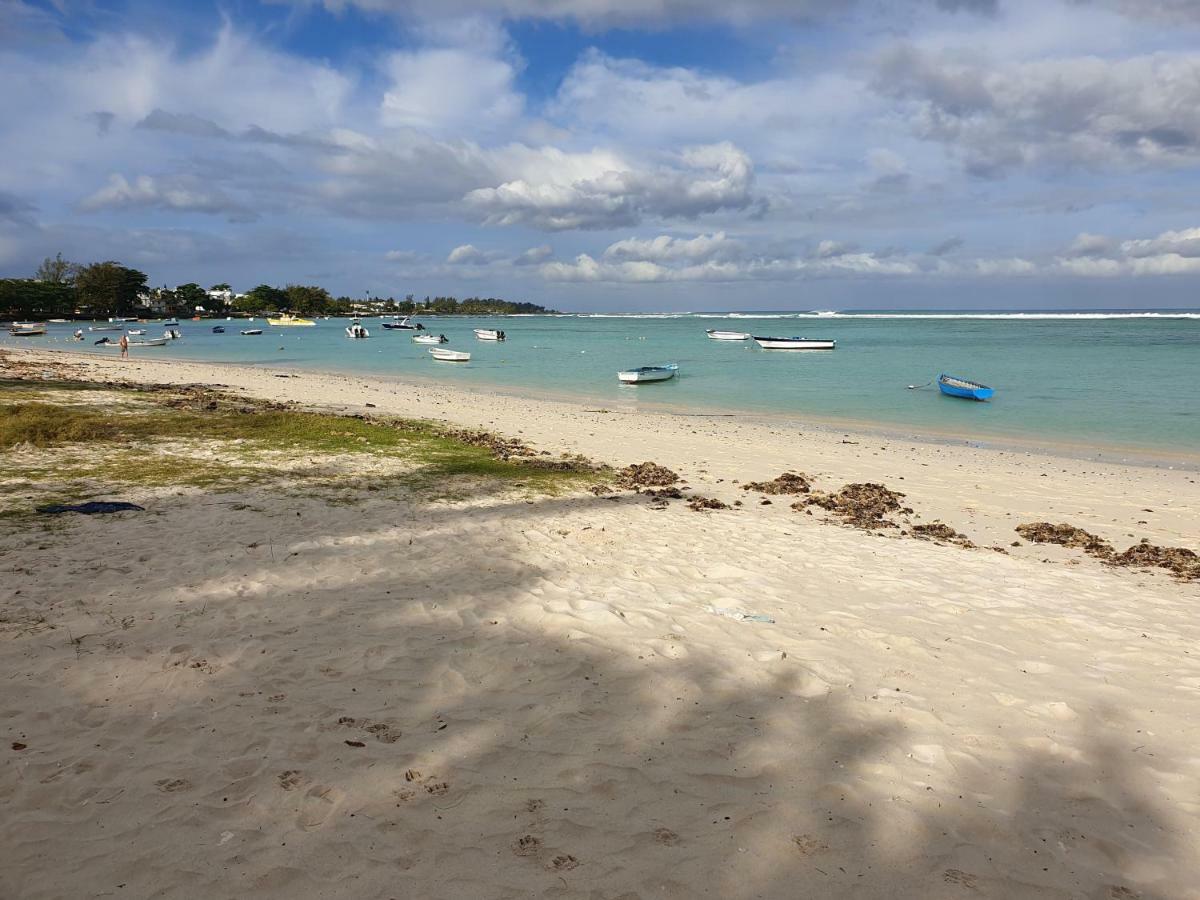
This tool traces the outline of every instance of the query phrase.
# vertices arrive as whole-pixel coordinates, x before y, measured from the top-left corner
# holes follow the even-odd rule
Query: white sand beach
[[[345,412],[425,418],[492,431],[618,467],[650,459],[680,473],[690,491],[731,505],[708,512],[635,494],[487,495],[422,503],[364,490],[346,504],[288,489],[123,491],[146,511],[62,518],[45,528],[1,521],[0,744],[0,897],[263,898],[1040,898],[1200,898],[1200,586],[1158,570],[1110,567],[1075,549],[1028,543],[1013,530],[1021,522],[1069,522],[1124,548],[1138,541],[1200,549],[1200,477],[1193,467],[1145,467],[798,427],[777,422],[649,413],[298,371],[23,351],[8,354],[22,369],[90,380],[212,386],[253,397]],[[969,537],[975,549],[848,527],[740,485],[803,471],[822,492],[871,481],[904,493],[912,522],[943,521]]]

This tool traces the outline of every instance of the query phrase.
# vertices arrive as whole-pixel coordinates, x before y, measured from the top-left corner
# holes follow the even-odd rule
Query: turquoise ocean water
[[[1200,458],[1200,311],[1124,313],[766,313],[491,317],[487,319],[420,317],[428,330],[449,336],[447,347],[474,353],[467,365],[432,361],[425,346],[411,343],[411,332],[384,330],[376,318],[364,319],[372,338],[354,342],[343,335],[347,320],[325,320],[310,328],[273,328],[259,320],[266,333],[258,338],[238,335],[245,322],[228,322],[226,334],[211,334],[212,321],[182,323],[183,338],[163,348],[133,351],[135,356],[180,358],[427,380],[531,395],[572,398],[612,408],[634,406],[717,413],[745,413],[935,437],[956,437],[994,443],[1053,445],[1081,452],[1111,450]],[[720,342],[707,339],[705,328],[838,339],[836,352],[763,352],[752,342]],[[934,385],[911,391],[906,386],[930,382],[941,370],[979,381],[997,389],[991,403],[975,403],[942,397]],[[3,345],[52,347],[115,356],[116,350],[93,347],[94,333],[82,345],[65,340],[79,323],[52,325],[44,338],[0,338]],[[616,380],[617,369],[669,362],[679,363],[680,377],[658,385],[622,386]],[[504,328],[509,338],[504,344],[476,341],[473,327]],[[148,337],[157,337],[161,326],[147,325]]]

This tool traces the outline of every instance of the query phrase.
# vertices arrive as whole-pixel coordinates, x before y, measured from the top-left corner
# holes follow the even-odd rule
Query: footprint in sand
[[[944,883],[961,885],[972,890],[976,888],[976,875],[957,869],[951,868],[944,871],[943,876]]]
[[[316,785],[306,793],[298,819],[299,826],[305,830],[312,830],[321,826],[342,802],[345,796],[344,792],[328,785]]]
[[[813,855],[826,852],[830,849],[827,843],[817,837],[807,834],[793,836],[793,842],[802,855],[807,857]]]
[[[445,782],[437,782],[439,783],[427,784],[425,787],[426,792],[435,796],[442,796],[449,792],[450,788],[449,784]]]
[[[303,785],[307,781],[300,770],[286,770],[278,775],[277,778],[279,785],[284,791],[291,791]]]
[[[161,779],[155,782],[160,791],[168,793],[174,793],[189,790],[193,785],[185,779]]]
[[[547,868],[554,871],[569,871],[579,866],[579,861],[572,855],[567,854],[556,856],[547,866]]]
[[[668,846],[676,846],[679,842],[679,836],[671,830],[664,827],[661,827],[654,830],[654,838],[657,843]]]
[[[268,702],[273,703],[280,703],[286,700],[287,696],[286,694],[281,693],[273,695],[268,698]]]
[[[524,835],[516,840],[513,845],[513,853],[518,856],[528,857],[536,855],[541,850],[541,840],[535,836],[529,835]]]
[[[541,810],[544,806],[544,802],[540,799],[529,799],[526,803],[525,810],[531,813]]]

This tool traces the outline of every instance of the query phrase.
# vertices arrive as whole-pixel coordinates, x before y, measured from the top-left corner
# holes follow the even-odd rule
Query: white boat
[[[145,335],[147,330],[143,329],[130,329],[125,332],[129,335]]]
[[[47,321],[55,324],[66,324],[70,320],[59,318],[52,318]]]
[[[89,332],[99,332],[120,331],[124,331],[124,325],[98,325],[96,326],[89,326]]]
[[[13,322],[10,327],[9,332],[11,336],[33,336],[46,334],[47,328],[44,323],[24,322]]]
[[[129,348],[144,347],[155,347],[167,345],[169,339],[165,337],[162,338],[136,341],[127,341]]]
[[[345,328],[345,332],[348,337],[358,339],[369,338],[370,335],[368,329],[355,319],[350,325]]]
[[[468,362],[472,355],[468,352],[457,351],[437,347],[431,348],[428,351],[436,360],[458,362]]]
[[[618,372],[618,379],[623,383],[643,383],[664,381],[676,377],[678,365],[672,364],[658,366],[646,366]]]
[[[491,341],[504,341],[506,337],[504,331],[492,329],[477,329],[474,329],[475,336],[480,340]]]
[[[706,329],[707,336],[713,340],[736,341],[741,341],[748,340],[751,336],[749,333]]]
[[[813,350],[834,350],[836,346],[836,340],[826,339],[814,339],[802,337],[767,337],[753,336],[754,341],[764,350],[781,350],[790,351]]]
[[[111,317],[107,320],[111,323],[117,323],[136,322],[138,321],[137,317]]]
[[[241,335],[248,336],[259,335],[263,334],[263,330],[256,328],[254,329],[247,329],[240,331]]]
[[[448,342],[448,338],[440,334],[436,335],[430,334],[417,334],[412,337],[412,342],[420,344],[440,344]]]
[[[182,335],[178,328],[170,327],[165,330],[162,338],[164,341],[178,339],[182,337]]]

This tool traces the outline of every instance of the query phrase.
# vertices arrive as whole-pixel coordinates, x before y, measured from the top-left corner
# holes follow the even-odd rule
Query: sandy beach
[[[1170,469],[890,438],[771,421],[639,412],[299,371],[14,350],[0,376],[219,388],[225,394],[347,414],[419,418],[511,436],[552,454],[579,454],[615,469],[649,460],[679,473],[681,499],[620,489],[547,493],[501,491],[426,499],[368,485],[404,481],[404,473],[363,468],[358,486],[333,494],[268,483],[216,489],[128,484],[105,495],[146,508],[110,516],[0,517],[0,560],[7,590],[0,609],[1,897],[724,898],[1200,898],[1200,619],[1200,583],[1157,568],[1106,565],[1133,544],[1200,549],[1200,457]],[[862,482],[904,494],[885,521],[857,528],[810,500]],[[1017,525],[1068,522],[1114,547],[1109,556],[1025,540]],[[812,491],[778,495],[742,486],[800,472]],[[13,510],[45,487],[1,475]],[[941,522],[961,537],[918,540],[919,527]],[[695,496],[726,508],[690,509]]]

